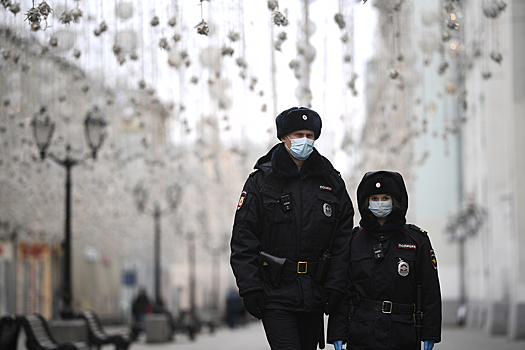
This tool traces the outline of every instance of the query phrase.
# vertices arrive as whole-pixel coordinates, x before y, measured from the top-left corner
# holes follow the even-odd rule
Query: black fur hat
[[[367,198],[372,195],[377,194],[387,194],[392,196],[399,202],[403,199],[402,194],[400,186],[398,184],[392,177],[383,175],[384,174],[379,174],[369,179],[363,184],[362,191],[363,198]]]
[[[292,132],[299,130],[310,130],[314,132],[315,139],[319,138],[321,132],[322,122],[318,113],[306,107],[293,107],[286,110],[279,114],[276,118],[277,137],[279,140]]]

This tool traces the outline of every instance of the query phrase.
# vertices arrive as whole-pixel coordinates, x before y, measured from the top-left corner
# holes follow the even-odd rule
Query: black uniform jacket
[[[323,312],[320,302],[323,287],[345,292],[347,281],[349,239],[352,231],[354,210],[343,181],[328,160],[315,150],[304,162],[299,173],[295,163],[282,143],[275,146],[264,156],[257,161],[254,172],[248,178],[243,189],[235,217],[231,242],[231,264],[241,296],[250,291],[263,290],[266,297],[265,305],[267,309],[279,309],[295,311]],[[272,285],[267,267],[260,264],[259,255],[261,251],[295,262],[301,261],[316,262],[330,244],[336,220],[339,220],[331,249],[332,258],[329,273],[323,285],[315,280],[312,273],[300,274],[295,271],[283,271],[278,285]],[[283,205],[281,197],[284,193],[290,195],[291,207],[288,211]]]
[[[405,218],[408,202],[408,197],[402,176],[397,173],[383,171],[366,173],[358,188],[357,195],[359,209],[362,216],[360,226],[353,230],[350,246],[349,290],[345,299],[336,313],[330,315],[328,333],[328,343],[338,340],[347,341],[347,349],[414,349],[416,344],[416,335],[413,314],[390,314],[358,307],[354,315],[350,317],[350,297],[357,292],[361,298],[377,301],[389,301],[402,304],[416,304],[416,285],[421,283],[423,294],[422,300],[423,322],[421,339],[439,342],[441,337],[441,301],[440,288],[437,271],[437,262],[427,233],[414,225],[405,225]],[[381,226],[370,212],[362,207],[365,196],[362,192],[362,184],[377,175],[384,176],[391,176],[401,188],[403,198],[399,204],[403,207],[403,212],[393,212],[386,222]],[[384,258],[375,259],[373,251],[378,242],[383,246]],[[406,269],[400,269],[398,264],[402,261],[408,263],[408,273],[405,277]]]

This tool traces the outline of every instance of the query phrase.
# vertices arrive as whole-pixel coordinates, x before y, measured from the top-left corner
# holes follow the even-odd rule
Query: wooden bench
[[[91,311],[78,312],[78,317],[86,321],[88,332],[88,341],[91,345],[95,345],[99,350],[102,345],[110,344],[114,344],[116,350],[127,350],[129,346],[135,339],[132,333],[128,331],[111,334],[109,334],[103,329],[101,321],[95,313]]]
[[[0,349],[5,350],[16,350],[17,348],[18,337],[20,325],[17,321],[16,316],[12,315],[5,315],[0,318]]]
[[[24,329],[26,337],[26,346],[28,350],[90,350],[90,346],[86,342],[81,340],[72,342],[66,342],[60,343],[56,341],[50,330],[46,320],[39,314],[35,314],[33,315],[23,315],[17,316],[17,320]]]

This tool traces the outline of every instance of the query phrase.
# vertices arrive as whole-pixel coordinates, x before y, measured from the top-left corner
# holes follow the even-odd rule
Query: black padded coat
[[[337,312],[329,315],[328,342],[332,343],[336,340],[347,341],[347,349],[359,350],[370,349],[414,349],[416,345],[416,334],[413,314],[390,314],[358,307],[350,319],[350,297],[357,292],[361,298],[377,301],[389,301],[401,304],[412,304],[416,302],[416,285],[421,283],[423,294],[422,310],[423,314],[422,340],[440,341],[442,312],[440,289],[437,270],[437,262],[427,232],[414,225],[406,225],[405,218],[408,202],[408,197],[403,179],[399,173],[382,171],[366,173],[359,186],[357,192],[358,205],[362,218],[359,226],[353,230],[350,246],[349,288],[346,298],[341,304]],[[370,212],[361,208],[367,196],[362,191],[362,183],[379,176],[391,176],[401,188],[402,198],[400,204],[403,210],[392,213],[385,223],[381,226]],[[380,242],[383,246],[384,258],[374,259],[373,246]],[[404,276],[399,270],[398,264],[401,259],[409,264],[408,275]]]
[[[304,162],[300,172],[282,143],[275,146],[264,156],[257,161],[254,172],[250,175],[245,184],[237,207],[231,239],[231,264],[241,296],[250,291],[263,290],[266,298],[264,306],[268,309],[278,309],[311,312],[322,312],[321,295],[324,287],[345,292],[347,281],[349,239],[352,231],[354,210],[342,179],[327,159],[319,154],[315,148],[312,154]],[[323,284],[315,280],[313,273],[299,274],[295,271],[283,271],[278,285],[272,285],[267,267],[263,267],[259,260],[259,253],[263,251],[272,255],[295,262],[299,261],[316,262],[330,244],[336,220],[339,220],[331,251],[332,256],[330,269],[327,277]],[[281,200],[282,194],[290,194],[291,210],[284,210]]]

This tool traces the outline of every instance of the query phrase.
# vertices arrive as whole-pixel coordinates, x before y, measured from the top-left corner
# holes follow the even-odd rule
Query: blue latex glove
[[[432,350],[434,347],[434,343],[436,342],[432,341],[424,341],[424,350]]]
[[[334,341],[333,345],[334,345],[335,350],[342,350],[342,340],[337,340],[339,341]]]

